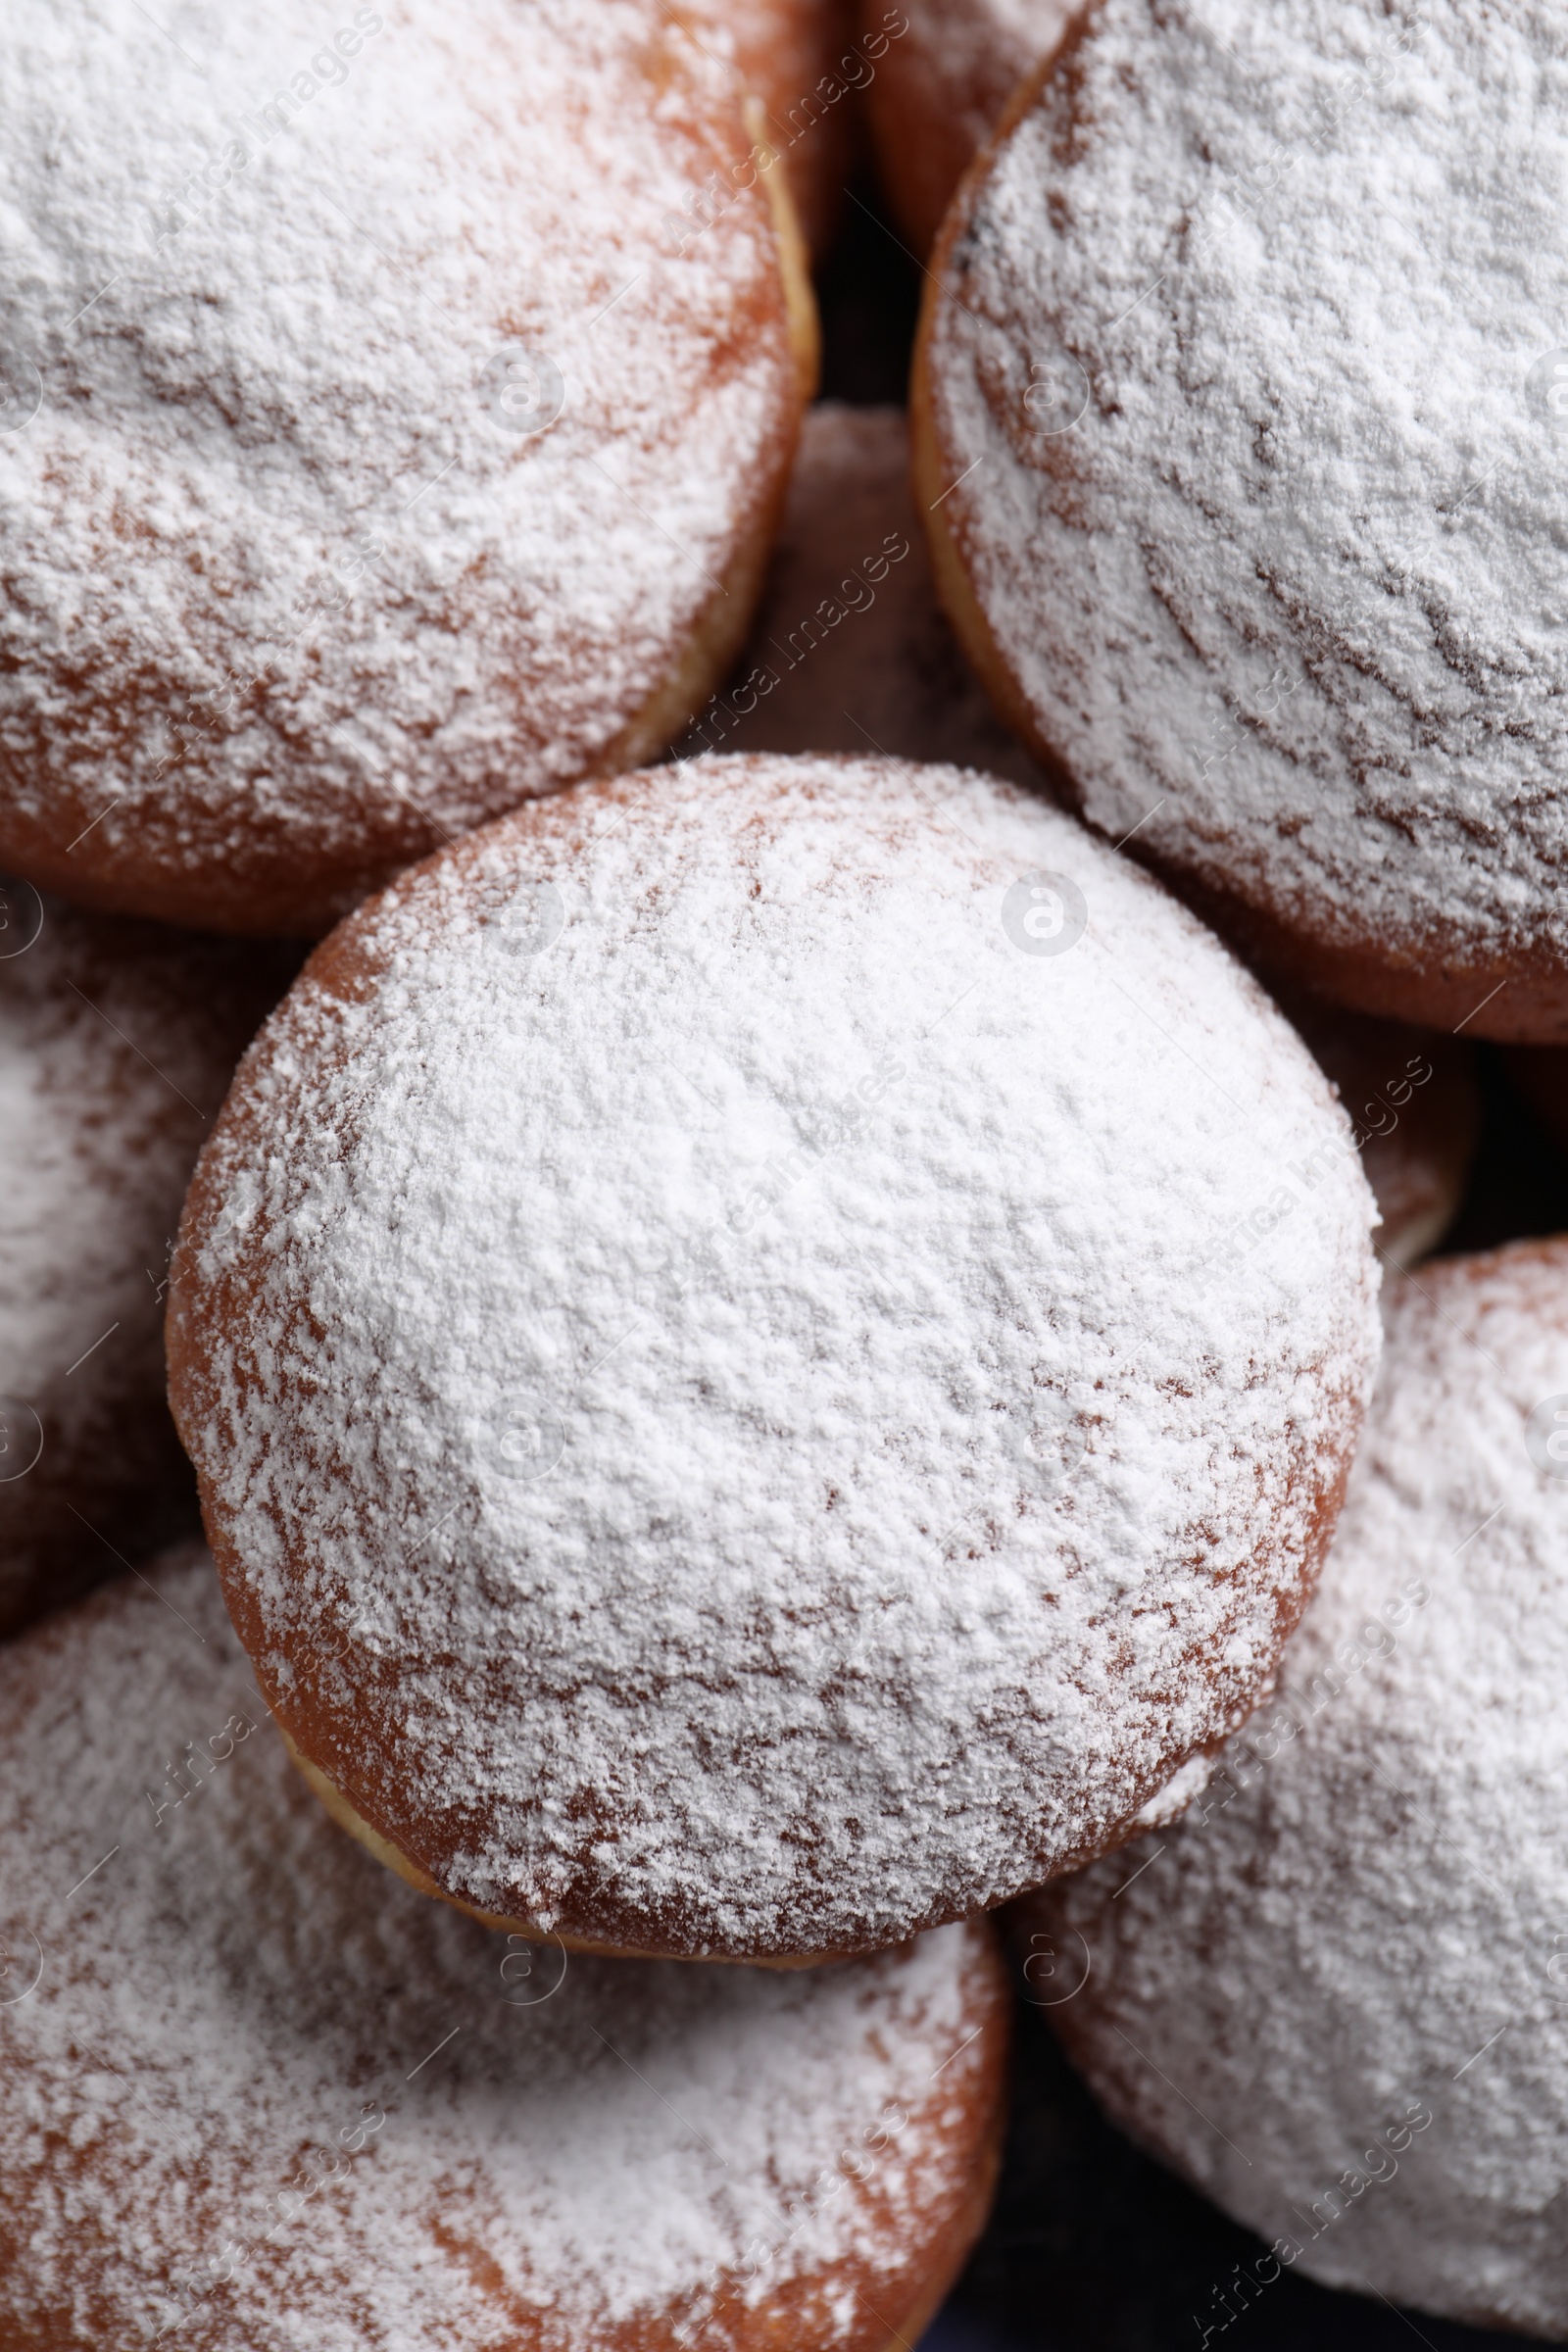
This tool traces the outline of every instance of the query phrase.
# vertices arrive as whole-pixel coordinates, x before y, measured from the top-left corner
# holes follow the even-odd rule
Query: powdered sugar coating
[[[1208,933],[1067,816],[984,776],[889,760],[705,760],[542,803],[429,862],[334,935],[249,1058],[186,1208],[172,1296],[172,1391],[241,1635],[293,1736],[366,1818],[454,1895],[603,1942],[747,1956],[866,1948],[1004,1898],[1103,1844],[1182,1763],[1251,1705],[1311,1583],[1377,1349],[1371,1202],[1343,1118],[1303,1047]],[[1079,893],[1086,929],[1057,954],[1049,921]],[[322,1661],[327,1625],[356,1629],[348,1656]],[[1067,878],[1036,910],[1031,874]]]
[[[0,1631],[115,1570],[117,1558],[192,1523],[190,1481],[166,1408],[162,1330],[169,1256],[190,1172],[242,1052],[297,968],[297,956],[86,916],[0,877]]]
[[[1537,1408],[1568,1403],[1568,1245],[1560,1241],[1429,1264],[1388,1298],[1389,1341],[1377,1393],[1320,1591],[1286,1655],[1280,1694],[1227,1749],[1205,1798],[1176,1830],[1038,1898],[1042,1918],[1085,1937],[1092,1955],[1088,1986],[1057,2014],[1073,2055],[1117,2119],[1313,2276],[1481,2324],[1503,2324],[1555,2338],[1568,2331],[1568,1832],[1565,1828],[1568,1479],[1545,1466],[1554,1422]]]
[[[1400,14],[1369,0],[1105,0],[998,155],[956,238],[929,315],[929,384],[946,482],[973,469],[942,510],[1008,679],[1098,826],[1115,838],[1141,822],[1140,852],[1235,902],[1349,1001],[1420,1020],[1425,990],[1483,1034],[1555,1036],[1568,1029],[1568,804],[1562,791],[1568,654],[1560,611],[1560,465],[1550,368],[1568,296],[1561,197],[1568,171],[1568,21],[1544,0],[1504,0],[1479,14],[1454,0]]]
[[[793,2344],[880,2352],[945,2234],[982,2188],[1006,2038],[1006,1993],[984,1929],[949,1928],[899,1953],[807,1975],[579,1960],[500,1937],[403,1886],[331,1826],[288,1765],[225,1618],[208,1560],[176,1559],[0,1653],[0,1868],[8,1956],[0,2017],[7,2094],[0,2116],[0,2325],[11,2341],[133,2346],[160,2339],[256,2352],[425,2352],[503,2343],[540,2352],[668,2344],[678,2323],[694,2352],[779,2341],[780,2306]]]
[[[393,868],[523,797],[656,750],[684,712],[643,725],[704,619],[738,640],[746,594],[733,569],[765,517],[787,462],[799,392],[770,209],[749,155],[735,80],[651,0],[398,0],[355,10],[334,0],[187,0],[153,17],[129,0],[15,0],[0,28],[0,98],[10,129],[0,167],[13,257],[0,321],[0,371],[40,408],[24,428],[0,433],[0,856],[66,892],[181,919],[300,933],[321,925]]]

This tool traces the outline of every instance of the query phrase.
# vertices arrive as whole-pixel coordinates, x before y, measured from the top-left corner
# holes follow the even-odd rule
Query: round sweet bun
[[[195,1521],[190,1478],[166,1404],[162,1323],[170,1251],[196,1155],[245,1048],[299,967],[299,955],[83,914],[14,881],[0,879],[0,1634],[116,1570],[122,1558]]]
[[[1554,1138],[1568,1151],[1568,1053],[1558,1049],[1517,1048],[1505,1056],[1509,1074]]]
[[[19,262],[0,343],[0,862],[83,904],[222,930],[310,936],[400,866],[524,798],[656,755],[725,673],[749,626],[815,365],[815,317],[782,170],[760,169],[760,116],[727,67],[655,0],[474,0],[458,11],[427,0],[338,10],[319,0],[189,0],[174,38],[131,0],[16,0],[0,24],[0,70],[11,103],[0,183]]]
[[[913,398],[914,468],[944,600],[989,689],[1093,824],[1163,871],[1255,962],[1350,1008],[1475,1036],[1546,1043],[1568,1039],[1568,928],[1560,884],[1568,848],[1568,640],[1557,616],[1560,444],[1549,322],[1568,301],[1568,251],[1556,190],[1568,167],[1568,17],[1537,0],[1392,15],[1376,0],[1225,0],[1205,12],[1104,0],[1075,32],[959,193],[928,282]],[[1422,218],[1383,199],[1396,178]]]
[[[1226,1749],[1205,1796],[1175,1830],[1020,1906],[1067,1993],[1051,2012],[1075,2063],[1120,2124],[1272,2245],[1252,2270],[1261,2284],[1284,2267],[1469,2323],[1567,2335],[1568,2075],[1568,1716],[1561,1705],[1568,1654],[1568,1240],[1434,1262],[1393,1290],[1383,1371],[1321,1589],[1286,1655],[1279,1692]]]
[[[1379,1341],[1369,1196],[1345,1117],[1296,1034],[1197,920],[1070,819],[994,778],[891,760],[762,757],[701,760],[537,802],[407,874],[325,942],[244,1065],[188,1198],[171,1293],[172,1395],[236,1626],[296,1750],[352,1815],[436,1892],[584,1944],[693,1958],[807,1960],[876,1947],[997,1902],[1105,1847],[1265,1687],[1330,1536]]]
[[[1022,784],[1041,785],[1040,769],[1016,738],[1009,736],[970,672],[936,597],[926,546],[909,488],[907,421],[902,410],[823,402],[807,411],[784,518],[753,634],[724,691],[710,699],[680,742],[684,758],[709,751],[882,753],[906,759],[972,766]]]
[[[504,1939],[407,1889],[342,1838],[305,1791],[267,1721],[205,1555],[184,1553],[49,1622],[0,1655],[0,1875],[7,1900],[0,2018],[8,2095],[0,2111],[0,2339],[40,2352],[178,2338],[207,2352],[885,2352],[915,2339],[981,2229],[996,2177],[1009,2025],[1007,1985],[986,1923],[950,1927],[893,1952],[808,1976],[572,1959],[555,1943]]]
[[[820,258],[831,244],[855,162],[855,93],[867,70],[854,46],[852,18],[846,0],[687,0],[676,10],[691,24],[705,46],[730,56],[745,87],[762,102],[766,146],[782,159],[793,203],[810,252]]]
[[[1458,1212],[1481,1133],[1482,1107],[1473,1053],[1465,1041],[1344,1011],[1302,997],[1287,995],[1283,1005],[1331,1081],[1350,1118],[1364,1168],[1382,1215],[1373,1242],[1385,1266],[1403,1271],[1438,1246]]]
[[[900,0],[906,30],[889,46],[867,90],[869,120],[879,176],[896,218],[918,255],[929,253],[961,175],[990,136],[1021,78],[1054,55],[1079,10],[1076,0]],[[886,24],[885,0],[858,0],[862,26],[867,34]]]

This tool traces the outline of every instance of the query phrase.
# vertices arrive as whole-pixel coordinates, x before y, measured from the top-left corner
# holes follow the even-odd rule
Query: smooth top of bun
[[[875,760],[760,757],[693,761],[539,803],[430,860],[338,929],[249,1055],[191,1191],[171,1294],[172,1393],[239,1630],[290,1733],[370,1824],[456,1896],[612,1944],[741,1957],[864,1948],[1001,1899],[1094,1850],[1255,1698],[1302,1603],[1333,1516],[1378,1342],[1369,1195],[1343,1116],[1305,1048],[1224,949],[1161,890],[1054,808],[976,773]]]
[[[204,1555],[173,1557],[0,1651],[0,1881],[6,1895],[0,2027],[7,2094],[0,2108],[0,2334],[34,2347],[168,2342],[234,2352],[411,2352],[504,2344],[516,2352],[779,2345],[881,2347],[900,2320],[929,2245],[981,2187],[1006,2051],[1006,1989],[985,1929],[959,1927],[844,1970],[786,1974],[589,1960],[500,1936],[412,1891],[342,1837],[306,1790],[265,1716]]]
[[[0,334],[0,858],[71,895],[170,918],[307,935],[397,866],[525,796],[657,751],[684,710],[638,734],[748,536],[760,528],[788,455],[798,390],[772,212],[755,169],[734,77],[651,0],[397,0],[359,9],[313,0],[187,0],[168,33],[130,0],[13,0],[0,20],[1,190],[11,259]]]
[[[1011,687],[1099,828],[1216,891],[1328,953],[1445,973],[1457,1021],[1507,972],[1550,972],[1551,1018],[1514,983],[1476,1023],[1479,1033],[1555,1036],[1567,1030],[1568,642],[1562,604],[1561,502],[1568,353],[1551,354],[1568,314],[1568,16],[1550,0],[1446,1],[1401,16],[1375,0],[1106,0],[1066,51],[957,213],[928,309],[927,383],[950,499],[941,508]],[[1423,1018],[1419,1004],[1371,994],[1345,1001]]]
[[[1501,2322],[1555,2338],[1568,2331],[1568,2129],[1562,2093],[1568,2075],[1568,1241],[1431,1263],[1390,1292],[1384,1367],[1320,1591],[1286,1654],[1279,1692],[1227,1747],[1204,1798],[1159,1847],[1135,1846],[1041,1902],[1093,1955],[1084,1989],[1053,2013],[1096,2087],[1137,2134],[1314,2276],[1484,2325]],[[1077,1944],[1060,1982],[1083,1971]]]

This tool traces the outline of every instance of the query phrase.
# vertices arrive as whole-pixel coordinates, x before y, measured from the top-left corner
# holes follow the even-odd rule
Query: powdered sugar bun
[[[814,361],[814,318],[784,184],[734,74],[655,0],[395,1],[356,10],[318,0],[186,0],[169,27],[128,0],[17,0],[0,24],[0,74],[10,124],[0,182],[18,259],[0,326],[0,861],[83,903],[220,928],[299,934],[320,929],[393,869],[522,798],[656,754],[723,674],[747,632]]]
[[[854,94],[867,70],[854,43],[848,0],[685,0],[682,12],[705,46],[731,58],[745,87],[763,102],[765,140],[783,161],[793,201],[809,248],[820,256],[831,243],[854,160],[855,132]]]
[[[916,2336],[980,2229],[995,2175],[1008,2031],[1007,1990],[985,1925],[948,1928],[896,1952],[807,1977],[570,1959],[556,1945],[508,1941],[411,1893],[339,1836],[298,1783],[269,1726],[205,1557],[171,1557],[0,1653],[0,1880],[6,1903],[0,2030],[8,2095],[0,2112],[0,2337],[43,2351],[173,2340],[222,2352],[423,2352],[430,2346],[535,2352],[877,2352]]]
[[[906,30],[891,47],[866,96],[879,174],[900,222],[918,254],[928,253],[963,172],[990,135],[1021,78],[1054,54],[1079,10],[1072,0],[900,0]],[[868,27],[884,18],[880,0],[859,0],[861,19]]]
[[[1433,1263],[1392,1293],[1384,1369],[1319,1593],[1287,1652],[1279,1694],[1229,1746],[1205,1796],[1175,1830],[1031,1902],[1029,1924],[1078,1991],[1052,2011],[1077,2066],[1122,2125],[1273,2244],[1253,2268],[1260,2285],[1285,2267],[1458,2319],[1558,2338],[1568,2332],[1568,1837],[1560,1791],[1568,1769],[1568,1604],[1562,1573],[1568,1522],[1568,1242],[1557,1240]]]
[[[13,881],[0,880],[0,1633],[68,1595],[192,1518],[190,1478],[166,1408],[162,1328],[169,1254],[190,1172],[242,1052],[297,968],[298,956],[84,915]]]
[[[1551,325],[1568,296],[1568,254],[1555,191],[1568,166],[1568,20],[1538,0],[1393,15],[1373,0],[1221,0],[1217,8],[1103,0],[967,186],[949,221],[928,301],[913,404],[918,496],[931,511],[942,593],[983,675],[1095,825],[1169,872],[1255,958],[1353,1008],[1482,1036],[1546,1042],[1568,1038],[1568,925],[1560,904],[1568,810],[1562,791],[1568,646],[1555,614],[1559,472]]]
[[[1060,814],[993,778],[882,759],[705,759],[535,804],[405,876],[324,944],[243,1069],[189,1197],[171,1296],[172,1393],[236,1624],[288,1736],[352,1814],[440,1893],[589,1944],[699,1957],[791,1960],[870,1948],[993,1903],[1102,1848],[1264,1688],[1329,1537],[1378,1342],[1370,1200],[1346,1121],[1300,1042],[1218,945],[1157,887]]]

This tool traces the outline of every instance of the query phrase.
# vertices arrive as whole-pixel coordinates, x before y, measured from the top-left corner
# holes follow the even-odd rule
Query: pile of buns
[[[1210,2335],[1288,2269],[1470,2323],[1568,2335],[1568,1238],[1442,1257],[1482,1130],[1477,1043],[1568,1133],[1568,662],[1557,605],[1568,24],[1542,0],[1402,12],[1378,0],[384,0],[372,8],[16,0],[0,33],[10,261],[0,323],[0,2348],[185,2343],[251,2352],[884,2352],[919,2338],[982,2232],[1002,2159],[1013,1999],[1041,2004],[1108,2113],[1261,2239],[1248,2292],[1197,2316]],[[908,413],[820,402],[811,265],[830,250],[862,136],[926,286]]]

